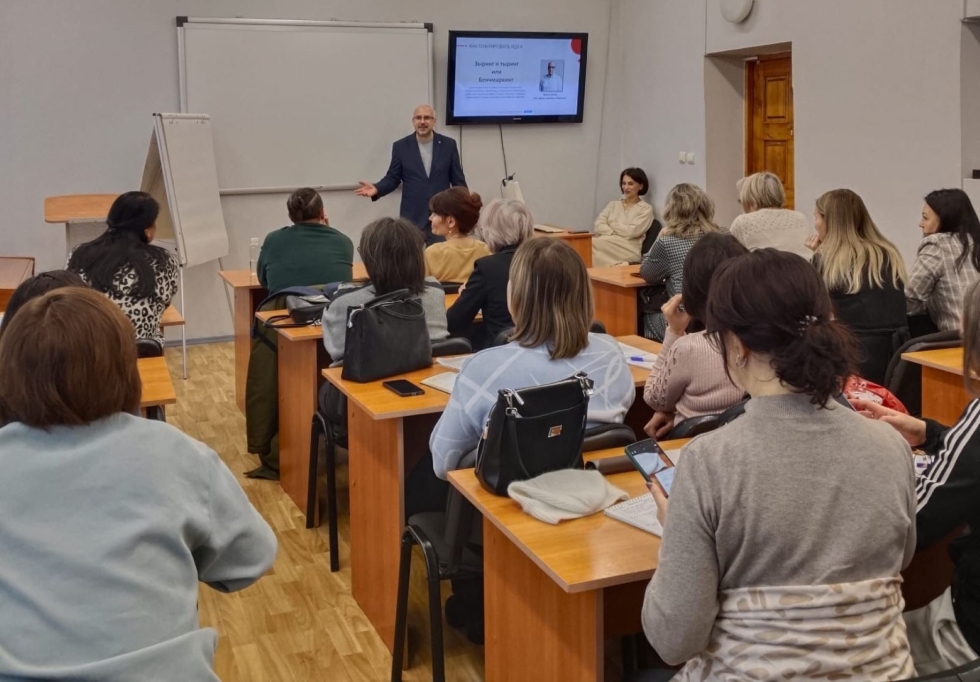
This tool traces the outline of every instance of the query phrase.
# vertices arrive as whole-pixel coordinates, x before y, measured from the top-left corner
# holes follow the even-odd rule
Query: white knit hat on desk
[[[513,482],[508,488],[508,495],[520,504],[524,512],[542,521],[557,525],[560,521],[584,517],[603,510],[615,503],[628,498],[628,493],[608,483],[599,471],[566,469],[547,473],[526,481]]]

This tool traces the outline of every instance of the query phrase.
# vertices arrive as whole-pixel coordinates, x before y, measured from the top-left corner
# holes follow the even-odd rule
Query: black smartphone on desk
[[[627,457],[648,483],[653,483],[652,477],[668,466],[663,460],[664,455],[663,450],[654,439],[647,439],[630,445],[625,448],[625,453]]]
[[[384,381],[382,385],[396,394],[401,397],[407,397],[423,395],[424,391],[422,388],[406,380],[401,379],[390,381]]]

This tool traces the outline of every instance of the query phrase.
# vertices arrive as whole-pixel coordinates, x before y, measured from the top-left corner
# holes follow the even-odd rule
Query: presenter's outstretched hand
[[[357,196],[372,197],[376,196],[378,192],[376,186],[365,181],[360,181],[358,189],[354,190]]]

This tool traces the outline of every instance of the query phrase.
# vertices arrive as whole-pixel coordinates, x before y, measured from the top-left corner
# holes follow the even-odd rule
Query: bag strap
[[[364,303],[361,308],[366,309],[381,305],[388,303],[399,302],[412,297],[411,291],[407,288],[403,289],[395,290],[384,295],[378,296]]]

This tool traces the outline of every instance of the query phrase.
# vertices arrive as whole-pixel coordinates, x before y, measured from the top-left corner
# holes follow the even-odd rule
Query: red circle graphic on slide
[[[577,55],[581,56],[582,40],[577,38],[571,40],[571,48],[573,52]]]

